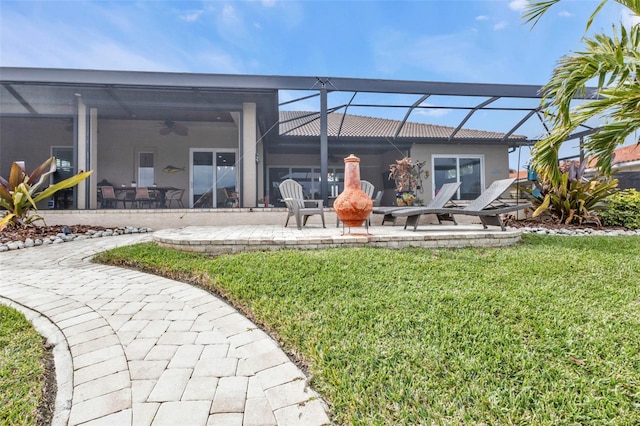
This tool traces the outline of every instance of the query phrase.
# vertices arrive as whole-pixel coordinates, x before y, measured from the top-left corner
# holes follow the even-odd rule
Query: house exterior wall
[[[10,172],[11,164],[15,161],[25,161],[28,173],[34,169],[51,156],[51,147],[55,146],[64,147],[73,147],[73,129],[65,130],[69,123],[60,118],[14,118],[2,117],[0,121],[0,176],[7,178]]]
[[[131,181],[137,180],[136,155],[140,152],[153,152],[155,156],[154,172],[157,185],[163,186],[188,187],[189,181],[189,148],[219,148],[238,149],[238,129],[232,124],[188,123],[189,136],[181,136],[171,133],[164,136],[157,134],[163,124],[154,121],[110,120],[99,120],[98,148],[97,181],[105,179],[117,186],[122,185],[130,185]],[[175,173],[162,172],[167,165],[185,169]]]
[[[426,161],[425,169],[431,171],[433,155],[470,155],[482,157],[483,171],[483,183],[485,188],[491,184],[494,180],[507,178],[509,174],[507,149],[505,146],[485,145],[478,144],[472,145],[434,144],[415,144],[412,148],[410,154],[414,161]],[[395,205],[395,192],[394,183],[387,181],[386,176],[391,164],[409,154],[393,149],[380,154],[364,154],[358,155],[357,151],[353,153],[360,158],[360,171],[361,179],[370,181],[375,187],[375,191],[383,190],[382,205]],[[271,154],[269,158],[269,167],[319,167],[320,161],[320,154]],[[418,197],[426,203],[431,200],[434,189],[432,175],[428,178],[423,180],[423,191],[418,193]],[[329,168],[343,168],[342,156],[333,155],[329,162]]]
[[[425,144],[415,144],[411,150],[411,156],[414,161],[426,161],[426,168],[431,172],[432,164],[432,159],[434,155],[465,155],[482,156],[484,168],[484,188],[488,187],[494,180],[509,178],[509,167],[508,152],[506,146],[487,145],[479,144],[468,145],[452,144],[441,144],[437,145]],[[430,201],[434,190],[433,185],[433,173],[428,179],[422,180],[426,190],[419,196],[426,202]]]
[[[154,152],[154,178],[157,185],[188,189],[190,176],[189,165],[190,148],[239,150],[239,133],[234,123],[210,123],[194,122],[186,123],[189,133],[186,137],[172,133],[163,136],[158,133],[163,124],[157,121],[109,120],[99,120],[98,150],[95,182],[105,179],[116,186],[131,185],[131,181],[137,181],[136,158],[139,152]],[[163,171],[168,165],[182,170],[170,173]]]

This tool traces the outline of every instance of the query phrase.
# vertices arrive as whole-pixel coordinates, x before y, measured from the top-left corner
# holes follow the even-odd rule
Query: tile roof
[[[614,158],[613,164],[629,163],[635,161],[640,161],[640,144],[635,144],[622,147],[614,150],[615,157]],[[515,176],[519,179],[526,179],[527,175],[527,170],[522,170],[515,172],[515,171],[510,173],[510,177],[514,178]],[[589,162],[588,167],[595,167],[595,160],[593,157]]]
[[[522,170],[518,171],[514,171],[510,172],[509,177],[511,178],[515,178],[518,180],[528,180],[528,171],[526,170]]]
[[[614,151],[615,156],[614,159],[614,164],[624,163],[629,162],[636,161],[640,160],[640,145],[638,144],[626,146],[619,148]]]
[[[403,123],[399,120],[335,113],[329,113],[328,118],[328,136],[336,137],[342,125],[339,136],[344,137],[361,138],[366,137],[395,138],[398,127]],[[299,111],[280,111],[280,135],[306,137],[320,136],[320,128],[319,113]],[[448,139],[455,129],[454,127],[410,122],[406,122],[397,137],[402,138],[441,139]],[[454,139],[501,140],[505,134],[497,132],[477,130],[462,128],[455,134]],[[511,134],[508,140],[526,140],[526,136]]]

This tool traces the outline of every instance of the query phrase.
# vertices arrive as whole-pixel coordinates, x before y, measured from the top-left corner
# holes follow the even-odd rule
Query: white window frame
[[[136,185],[139,186],[150,187],[155,184],[155,172],[157,159],[157,155],[154,149],[142,149],[136,152]],[[140,158],[142,154],[151,154],[153,157],[153,165],[152,169],[153,173],[153,178],[151,182],[147,184],[146,182],[144,185],[141,181],[141,175],[140,173],[141,169],[141,165]]]
[[[240,182],[240,163],[239,150],[236,148],[189,148],[189,204],[190,208],[193,208],[194,183],[193,168],[193,156],[194,152],[211,152],[213,156],[214,180],[212,183],[215,187],[217,176],[217,165],[216,165],[218,153],[234,153],[236,160],[236,170],[235,174],[236,186],[236,192],[239,192],[241,188],[239,188]],[[217,208],[217,191],[213,189],[212,198],[213,208]]]

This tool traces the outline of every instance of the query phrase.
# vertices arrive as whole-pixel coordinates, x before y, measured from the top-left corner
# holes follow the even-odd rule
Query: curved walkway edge
[[[4,274],[0,289],[0,302],[19,308],[53,346],[58,386],[54,424],[85,425],[210,425],[318,425],[330,423],[326,405],[309,386],[306,376],[286,355],[274,340],[230,306],[210,293],[187,284],[135,271],[89,263],[94,254],[111,248],[151,240],[150,234],[84,240],[62,245],[39,247],[0,254],[3,269],[19,262],[21,274]]]

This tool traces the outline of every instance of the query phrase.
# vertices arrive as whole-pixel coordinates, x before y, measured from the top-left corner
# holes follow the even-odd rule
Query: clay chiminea
[[[345,173],[344,190],[335,200],[333,206],[338,218],[342,221],[345,226],[352,227],[362,226],[363,222],[367,219],[373,207],[371,198],[365,193],[361,189],[360,171],[359,167],[360,159],[352,154],[344,159],[345,167]]]

